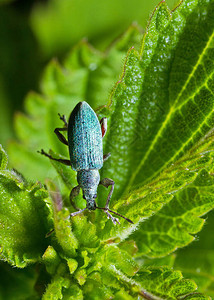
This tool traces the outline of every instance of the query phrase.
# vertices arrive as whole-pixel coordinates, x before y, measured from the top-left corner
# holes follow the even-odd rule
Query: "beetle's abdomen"
[[[68,139],[71,167],[76,171],[83,170],[100,169],[103,165],[103,155],[102,136],[100,124],[98,119],[95,113],[91,107],[85,102],[79,102],[74,109],[71,114],[69,119],[68,128]]]

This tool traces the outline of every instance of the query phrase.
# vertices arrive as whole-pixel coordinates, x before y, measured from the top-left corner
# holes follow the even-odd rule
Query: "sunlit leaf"
[[[214,58],[213,38],[214,20],[214,2],[207,0],[190,1],[183,0],[175,10],[170,11],[163,0],[154,11],[149,22],[141,46],[137,41],[139,33],[135,27],[131,27],[124,36],[105,53],[95,50],[85,40],[76,46],[61,66],[55,59],[45,70],[41,84],[42,96],[31,93],[26,100],[26,114],[16,115],[16,128],[19,142],[14,141],[10,147],[11,164],[24,174],[27,178],[44,180],[52,201],[53,215],[47,210],[47,191],[37,185],[29,185],[18,172],[2,171],[2,192],[3,198],[2,211],[2,224],[9,220],[6,224],[8,231],[2,229],[2,239],[7,247],[3,248],[2,258],[21,268],[29,262],[42,262],[47,269],[39,274],[45,277],[43,285],[47,287],[43,293],[43,299],[111,299],[138,299],[142,297],[150,299],[208,299],[205,287],[202,291],[205,295],[198,292],[196,283],[190,279],[183,278],[182,272],[171,269],[173,265],[172,256],[161,260],[159,265],[152,267],[151,258],[165,257],[195,240],[205,221],[204,215],[214,208],[214,166],[213,162],[214,150],[213,126],[214,74],[213,62]],[[87,100],[94,109],[107,101],[110,93],[109,103],[96,110],[99,118],[107,116],[109,129],[104,139],[104,154],[111,151],[111,156],[105,163],[100,172],[102,178],[108,177],[115,181],[115,187],[109,208],[133,221],[133,225],[119,216],[120,225],[114,225],[101,210],[70,216],[74,209],[69,202],[69,191],[77,185],[75,172],[57,162],[52,162],[35,151],[43,149],[57,158],[68,159],[68,149],[59,142],[53,131],[57,127],[63,126],[57,115],[58,112],[68,116],[77,102]],[[97,203],[100,207],[104,207],[109,189],[99,187]],[[14,215],[22,218],[25,222],[12,227]],[[119,79],[121,59],[127,51],[123,72]],[[1,150],[2,168],[6,168],[7,160],[5,152]],[[76,202],[82,207],[86,204],[81,193]],[[8,216],[11,208],[13,213],[13,218]],[[22,209],[16,208],[19,202]],[[168,262],[170,267],[162,266]],[[24,239],[21,234],[24,227]],[[11,245],[11,237],[15,243]],[[15,240],[16,233],[19,241]],[[112,90],[113,83],[117,83]]]
[[[40,261],[42,255],[47,245],[48,241],[44,238],[50,226],[49,217],[50,212],[49,209],[48,196],[47,191],[42,188],[39,183],[32,185],[27,185],[18,174],[6,168],[6,153],[1,149],[0,192],[1,196],[0,215],[0,239],[1,259],[6,261],[15,266],[24,268],[29,263]]]

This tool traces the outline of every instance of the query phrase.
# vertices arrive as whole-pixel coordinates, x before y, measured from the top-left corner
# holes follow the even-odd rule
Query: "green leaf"
[[[214,222],[213,211],[209,213],[203,230],[193,243],[186,247],[169,256],[163,258],[151,259],[144,259],[143,263],[143,267],[145,268],[153,266],[153,267],[168,266],[171,268],[179,269],[185,277],[193,280],[197,283],[198,287],[198,292],[207,294],[212,297],[214,296],[213,288],[214,280],[214,266],[213,239],[211,238],[213,230],[213,220]]]
[[[192,279],[197,283],[199,287],[199,291],[207,294],[214,298],[214,252],[212,235],[213,231],[213,211],[208,216],[206,223],[203,230],[198,238],[190,246],[183,249],[178,252],[174,259],[172,264],[175,268],[179,268],[185,276]]]
[[[21,299],[30,299],[39,300],[39,298],[34,288],[37,278],[38,275],[34,268],[30,266],[26,269],[21,269],[13,268],[7,264],[2,262],[1,261],[0,268],[0,299],[10,300]]]
[[[60,262],[60,259],[58,254],[55,249],[51,246],[48,246],[48,247],[42,257],[47,269],[48,273],[53,274],[51,275],[55,274],[57,268]]]
[[[49,192],[52,199],[53,206],[54,212],[54,229],[57,240],[65,256],[72,257],[76,256],[76,250],[78,247],[78,241],[75,236],[70,225],[69,214],[69,212],[67,208],[63,208],[62,199],[59,191],[55,185],[50,181],[46,181]]]
[[[188,6],[187,1],[183,1],[177,9],[171,13],[164,2],[160,2],[151,19],[142,44],[141,55],[133,49],[128,54],[125,65],[125,71],[113,95],[111,110],[111,121],[109,133],[105,141],[105,153],[111,152],[112,156],[106,163],[101,173],[104,177],[114,178],[116,185],[113,197],[115,201],[123,195],[155,177],[171,163],[173,163],[209,132],[213,126],[213,66],[212,62],[214,57],[213,44],[213,2],[207,1],[194,1]]]
[[[209,297],[201,294],[196,291],[197,287],[194,281],[185,279],[179,271],[174,271],[171,269],[166,267],[158,268],[153,267],[153,268],[142,269],[138,273],[133,279],[142,285],[147,287],[145,291],[143,289],[140,294],[143,297],[151,299],[156,299],[156,296],[161,297],[160,299],[178,299],[182,298],[190,300],[191,299],[196,299],[200,300],[204,299],[210,299]]]
[[[171,207],[177,210],[179,206],[180,196],[183,203],[187,197],[189,204],[192,200],[192,193],[184,197],[185,192],[177,196],[173,197],[176,192],[193,182],[202,166],[209,169],[213,162],[213,136],[210,132],[214,125],[213,118],[213,69],[210,65],[214,55],[212,43],[213,27],[213,2],[203,1],[198,4],[194,1],[190,7],[184,0],[175,11],[170,12],[163,1],[158,7],[151,18],[143,43],[141,56],[134,49],[130,50],[125,65],[125,71],[113,94],[112,104],[109,108],[111,113],[110,128],[105,144],[105,153],[112,152],[112,157],[105,164],[101,172],[101,177],[114,178],[116,185],[111,204],[115,210],[136,222],[142,222],[141,226],[127,226],[123,221],[125,228],[120,227],[119,230],[112,229],[110,222],[106,224],[105,229],[101,228],[100,233],[103,239],[120,235],[123,240],[134,230],[138,240],[145,241],[141,237],[141,233],[145,234],[144,225],[147,230],[154,219],[154,228],[157,221],[162,229],[157,230],[155,237],[161,232],[165,233],[164,223],[168,223],[168,213],[161,218],[155,216],[147,221],[143,220],[161,209],[163,205],[171,201],[167,207]],[[195,204],[198,208],[198,213],[192,223],[178,240],[174,239],[161,244],[163,248],[158,249],[159,243],[156,247],[162,254],[155,253],[154,255],[164,255],[177,248],[185,245],[194,239],[189,234],[198,232],[203,227],[196,224],[204,221],[196,218],[213,208],[213,197],[209,204],[202,194],[201,188],[197,188],[197,195],[194,194]],[[194,48],[193,56],[182,59],[179,54]],[[175,217],[179,226],[184,226],[185,222],[182,218]],[[196,35],[202,38],[200,43],[196,48],[194,37]],[[175,225],[169,234],[177,236]],[[191,207],[183,207],[191,216]],[[138,189],[135,188],[146,182],[149,183]],[[145,243],[145,253],[149,252],[147,243]],[[200,70],[202,65],[207,71],[202,73]],[[107,194],[99,193],[100,197],[105,198]],[[207,38],[201,36],[205,29]],[[104,205],[104,200],[99,200],[100,206]],[[181,66],[186,76],[182,75]],[[207,23],[211,26],[206,30]],[[176,83],[177,87],[170,87]],[[125,201],[118,201],[121,197]],[[180,80],[182,76],[186,81]],[[201,201],[204,202],[201,209]],[[178,94],[174,95],[176,89]],[[190,63],[191,67],[186,67]],[[151,244],[155,243],[151,239]]]
[[[58,276],[55,276],[55,277],[52,281],[48,286],[45,293],[42,298],[44,300],[52,299],[54,300],[63,299],[62,289],[68,287],[69,283],[68,279],[66,279],[62,277]]]
[[[24,268],[29,263],[35,262],[39,261],[47,245],[46,234],[50,225],[48,218],[50,213],[49,208],[48,196],[47,191],[44,190],[39,183],[33,185],[24,183],[21,177],[13,171],[6,169],[6,155],[3,149],[0,149],[1,168],[0,173],[0,184],[1,196],[0,217],[1,221],[0,232],[0,239],[1,259],[6,261],[15,266]]]
[[[113,210],[117,211],[134,221],[135,225],[130,226],[126,221],[122,220],[123,226],[116,228],[111,226],[111,222],[106,223],[100,230],[99,233],[103,239],[107,239],[111,237],[119,236],[121,240],[126,238],[132,233],[133,229],[135,232],[134,236],[137,236],[140,241],[142,241],[146,249],[148,246],[144,239],[142,240],[142,235],[146,234],[146,228],[149,227],[153,220],[156,229],[156,216],[150,217],[155,213],[165,211],[165,208],[169,208],[169,212],[161,218],[163,222],[158,223],[161,229],[157,230],[157,235],[162,231],[165,233],[166,228],[161,226],[166,222],[169,226],[168,220],[169,220],[168,214],[171,215],[170,210],[173,210],[177,226],[181,226],[183,219],[178,217],[181,210],[180,205],[181,197],[183,205],[183,213],[190,214],[192,209],[194,208],[199,210],[202,209],[204,213],[209,211],[213,206],[212,188],[210,191],[211,196],[209,200],[203,197],[203,191],[200,187],[202,184],[202,178],[204,181],[204,186],[212,184],[212,171],[210,171],[211,176],[205,171],[201,171],[205,168],[209,169],[213,164],[213,135],[211,133],[183,157],[164,171],[160,176],[150,183],[130,193],[113,206]],[[196,187],[199,183],[199,187],[195,190],[195,198],[194,207],[185,205],[186,201],[192,202],[191,194],[187,197],[188,186],[193,182]],[[174,236],[177,232],[176,225],[170,229],[170,235]],[[178,246],[175,241],[171,245],[171,251]],[[183,239],[183,246],[186,245],[188,239]],[[201,227],[195,226],[195,232],[199,231]],[[166,249],[161,248],[165,254]],[[187,227],[187,232],[191,229]]]
[[[139,249],[138,255],[146,255],[150,257],[155,257],[164,256],[170,253],[180,247],[184,247],[195,239],[194,235],[202,229],[205,221],[203,218],[198,218],[214,208],[214,179],[206,171],[202,170],[194,182],[190,186],[179,192],[175,195],[173,200],[162,208],[158,213],[140,225],[139,231],[132,234],[129,239],[134,239]],[[208,177],[205,182],[204,177]]]
[[[183,0],[175,10],[170,11],[163,0],[156,8],[149,22],[141,47],[136,42],[137,32],[132,27],[123,39],[111,48],[108,53],[101,53],[92,48],[84,41],[74,49],[62,66],[56,61],[51,62],[46,70],[41,84],[43,96],[31,94],[26,102],[26,109],[29,116],[23,115],[16,116],[16,128],[20,143],[14,142],[10,148],[13,164],[30,178],[52,178],[45,181],[52,200],[53,214],[38,213],[39,225],[36,237],[46,232],[49,242],[35,261],[41,261],[52,278],[42,299],[109,299],[115,296],[120,299],[156,298],[165,299],[209,299],[196,291],[197,286],[192,280],[184,279],[180,271],[175,271],[162,265],[158,267],[142,266],[147,257],[157,258],[168,254],[192,242],[206,221],[201,217],[214,208],[213,171],[214,142],[213,131],[214,120],[213,115],[213,57],[214,2],[206,0],[191,1]],[[53,148],[51,154],[56,157],[67,158],[68,154],[66,147],[60,144],[52,131],[62,125],[57,117],[58,112],[67,114],[78,101],[87,100],[94,108],[98,103],[103,104],[107,98],[106,89],[110,87],[120,71],[118,61],[130,45],[135,46],[129,49],[124,66],[123,73],[112,91],[109,103],[97,110],[99,117],[108,116],[109,130],[104,140],[104,153],[111,152],[111,157],[104,165],[101,171],[101,178],[109,177],[115,181],[115,189],[109,207],[133,221],[132,225],[120,217],[121,225],[114,226],[106,217],[102,211],[86,211],[82,214],[70,218],[69,214],[74,210],[69,203],[69,193],[71,188],[76,185],[75,172],[60,166],[58,162],[52,162],[53,168],[47,159],[38,155],[35,150]],[[24,190],[28,184],[24,181],[20,183],[21,176],[8,172],[9,179],[20,189]],[[104,207],[109,190],[99,187],[97,203],[100,207]],[[43,226],[51,215],[53,219],[54,226]],[[6,167],[6,158],[4,152],[2,165]],[[44,196],[41,192],[39,200],[44,203]],[[33,207],[38,207],[34,198]],[[44,242],[40,237],[40,245]]]
[[[96,232],[96,225],[92,223],[95,223],[93,222],[88,222],[88,220],[85,216],[81,216],[81,215],[75,218],[72,218],[72,223],[74,235],[77,237],[79,242],[82,247],[88,249],[93,248],[97,248],[99,245],[99,241]]]
[[[6,169],[8,161],[8,158],[6,153],[2,147],[2,145],[0,145],[0,169],[2,170]]]

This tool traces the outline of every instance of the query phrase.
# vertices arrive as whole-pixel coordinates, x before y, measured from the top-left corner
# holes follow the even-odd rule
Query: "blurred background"
[[[156,0],[110,0],[106,1],[94,0],[22,0],[16,1],[0,0],[0,129],[0,142],[7,150],[7,142],[14,138],[13,121],[15,111],[23,111],[23,101],[27,93],[32,90],[38,92],[40,91],[40,79],[45,66],[54,56],[61,62],[68,51],[81,39],[85,38],[96,48],[103,51],[134,22],[140,25],[143,31],[151,14],[155,7],[160,1]],[[172,10],[178,2],[177,0],[167,0],[165,1]]]

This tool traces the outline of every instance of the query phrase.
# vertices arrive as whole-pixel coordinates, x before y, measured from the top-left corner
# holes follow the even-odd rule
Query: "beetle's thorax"
[[[86,199],[87,203],[87,208],[90,210],[95,210],[96,208],[96,204],[95,200],[97,196],[97,188],[99,184],[100,180],[100,175],[98,170],[94,169],[92,170],[81,170],[77,172],[77,180],[79,185],[83,191],[84,198]]]

